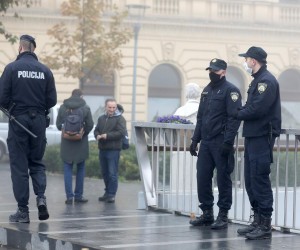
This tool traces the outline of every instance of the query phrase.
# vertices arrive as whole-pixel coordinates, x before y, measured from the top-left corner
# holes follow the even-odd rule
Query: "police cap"
[[[249,57],[255,59],[260,62],[265,63],[266,63],[267,54],[261,47],[257,47],[254,46],[250,47],[246,53],[239,54],[239,56],[244,57]]]
[[[36,45],[35,38],[31,37],[33,36],[27,35],[22,35],[20,38],[20,40],[24,40],[30,42],[36,49]]]
[[[210,63],[209,67],[206,68],[206,70],[212,70],[216,71],[221,70],[226,70],[227,66],[227,63],[223,60],[216,58],[215,58],[211,60]]]

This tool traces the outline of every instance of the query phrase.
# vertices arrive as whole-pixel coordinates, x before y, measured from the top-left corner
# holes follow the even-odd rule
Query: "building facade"
[[[132,98],[133,88],[134,38],[121,48],[123,55],[123,70],[115,71],[113,84],[102,83],[98,78],[83,89],[86,99],[92,110],[95,119],[101,113],[105,98],[114,96],[124,107],[126,120],[130,122],[132,118],[131,112],[135,109],[135,121],[153,121],[155,117],[174,113],[177,108],[185,103],[184,84],[195,81],[202,88],[209,82],[208,73],[205,69],[213,57],[221,58],[228,62],[227,78],[240,88],[244,100],[246,100],[248,85],[252,78],[243,68],[244,59],[237,55],[244,52],[251,46],[261,46],[268,52],[268,69],[278,78],[281,89],[283,124],[283,128],[300,128],[300,104],[299,100],[300,88],[300,2],[292,0],[181,0],[104,0],[109,11],[114,3],[121,9],[126,9],[128,4],[139,4],[149,6],[144,17],[140,22],[141,26],[138,38],[135,98]],[[51,51],[51,41],[47,35],[47,30],[58,22],[63,21],[70,25],[74,25],[74,20],[60,16],[60,6],[63,0],[33,0],[33,5],[29,8],[15,8],[23,19],[17,19],[13,17],[14,10],[10,10],[1,20],[9,31],[17,35],[28,33],[35,37],[37,42],[37,56],[44,51]],[[63,78],[63,70],[53,71],[55,76],[59,103],[68,97],[73,89],[79,86],[78,79]],[[18,45],[11,45],[0,36],[0,73],[5,65],[17,57]],[[123,25],[132,25],[136,20],[128,17]],[[127,124],[130,132],[130,123]]]

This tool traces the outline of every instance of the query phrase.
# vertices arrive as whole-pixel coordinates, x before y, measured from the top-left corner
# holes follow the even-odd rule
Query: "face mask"
[[[252,69],[248,67],[246,60],[243,64],[243,66],[246,72],[249,72],[247,73],[252,74]]]
[[[219,77],[221,76],[213,72],[211,72],[209,73],[209,77],[211,81],[211,82],[215,82],[219,81],[221,77]]]

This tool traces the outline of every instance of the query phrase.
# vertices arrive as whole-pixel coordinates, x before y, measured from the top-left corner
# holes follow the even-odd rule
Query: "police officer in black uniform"
[[[245,58],[244,66],[247,71],[252,74],[253,80],[249,86],[248,92],[247,103],[237,112],[237,118],[244,121],[243,130],[243,135],[245,138],[245,166],[244,170],[245,180],[245,184],[250,203],[254,212],[254,221],[245,228],[238,229],[238,234],[243,235],[249,239],[262,239],[271,237],[271,219],[273,208],[273,195],[269,176],[271,171],[270,166],[273,159],[272,155],[275,138],[280,135],[281,127],[281,110],[279,85],[276,79],[267,69],[267,54],[261,47],[249,47],[248,52],[238,55]]]
[[[233,147],[234,141],[240,122],[234,116],[237,109],[241,107],[241,95],[239,89],[231,83],[227,81],[225,75],[226,73],[227,63],[223,60],[215,58],[210,61],[210,66],[205,70],[209,70],[210,83],[203,90],[197,115],[197,121],[190,148],[191,155],[197,156],[196,148],[198,143],[201,141],[197,162],[197,185],[198,197],[203,214],[195,220],[191,220],[190,224],[194,226],[206,226],[211,225],[211,229],[218,229],[227,228],[228,224],[228,212],[232,204],[232,183],[230,175],[234,168],[234,151]],[[214,215],[213,210],[214,200],[212,182],[213,174],[215,167],[217,170],[217,182],[219,193],[219,199],[217,204],[219,208],[219,213],[216,221],[214,223]]]
[[[0,105],[9,110],[18,122],[37,136],[35,139],[13,121],[9,121],[9,129],[7,141],[9,152],[12,182],[14,195],[18,204],[18,208],[16,213],[9,216],[9,221],[12,222],[30,223],[28,206],[29,196],[29,175],[31,176],[34,192],[37,197],[38,216],[40,220],[46,220],[50,217],[47,208],[45,193],[46,185],[45,165],[42,162],[46,144],[46,138],[45,134],[47,121],[45,113],[57,103],[57,96],[53,74],[48,67],[39,62],[35,53],[36,43],[34,37],[27,35],[20,36],[19,53],[16,60],[6,66],[0,80]]]

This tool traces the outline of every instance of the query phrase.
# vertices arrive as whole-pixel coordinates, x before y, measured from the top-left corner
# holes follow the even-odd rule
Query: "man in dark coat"
[[[66,198],[65,204],[73,204],[73,197],[75,203],[84,203],[89,201],[83,197],[84,182],[85,172],[85,160],[89,157],[89,152],[88,135],[93,128],[93,121],[91,112],[90,108],[82,97],[82,91],[79,89],[73,89],[71,97],[65,100],[59,110],[56,123],[57,128],[61,131],[67,114],[70,109],[76,109],[80,108],[83,112],[84,133],[81,140],[74,141],[62,138],[61,143],[61,157],[64,163],[64,175]],[[73,164],[77,164],[76,181],[74,193],[72,186],[72,174]]]
[[[210,61],[210,65],[205,69],[209,71],[210,82],[204,89],[202,93],[197,117],[197,121],[190,148],[190,154],[197,157],[197,144],[201,141],[197,162],[197,188],[200,207],[203,213],[198,219],[190,221],[190,224],[194,226],[204,226],[211,225],[211,229],[220,229],[227,228],[228,224],[228,213],[232,204],[232,182],[230,176],[234,168],[234,153],[233,146],[235,137],[239,128],[240,122],[233,116],[241,105],[241,95],[239,89],[234,85],[226,80],[226,76],[227,63],[223,60],[215,58]],[[219,194],[219,198],[217,204],[219,208],[219,213],[215,222],[213,211],[214,200],[212,182],[213,174],[215,167],[217,171],[217,182]]]
[[[118,185],[118,167],[120,155],[120,151],[122,148],[122,141],[123,137],[127,134],[126,125],[126,121],[122,114],[124,110],[122,106],[118,104],[115,99],[107,99],[105,102],[105,114],[99,117],[97,124],[94,131],[94,135],[98,143],[100,164],[103,178],[105,185],[105,192],[103,196],[99,197],[99,201],[105,201],[111,203],[115,202],[115,196],[117,191]]]
[[[273,207],[273,195],[270,178],[271,166],[273,159],[273,149],[276,137],[280,136],[281,126],[281,108],[279,84],[275,77],[267,70],[267,54],[262,48],[253,46],[246,52],[238,55],[245,58],[244,66],[246,71],[252,74],[253,79],[249,86],[248,93],[247,102],[238,112],[236,116],[240,120],[244,121],[243,130],[243,135],[245,138],[245,155],[244,153],[245,163],[244,172],[246,189],[252,209],[254,213],[254,220],[250,225],[245,228],[238,229],[238,234],[243,235],[248,239],[258,239],[271,238],[272,232],[271,224]]]
[[[7,141],[9,154],[14,196],[18,204],[18,211],[10,216],[8,221],[13,222],[30,223],[28,206],[29,194],[29,175],[31,176],[34,192],[37,197],[36,199],[40,220],[45,220],[49,218],[45,195],[46,181],[45,166],[42,161],[46,145],[46,129],[47,123],[45,114],[51,107],[55,106],[57,100],[57,96],[53,74],[48,67],[38,61],[38,59],[34,51],[36,47],[35,39],[29,35],[20,36],[19,53],[16,60],[6,66],[0,80],[0,105],[5,108],[9,109],[18,122],[37,136],[35,139],[13,121],[9,121],[9,129]]]

